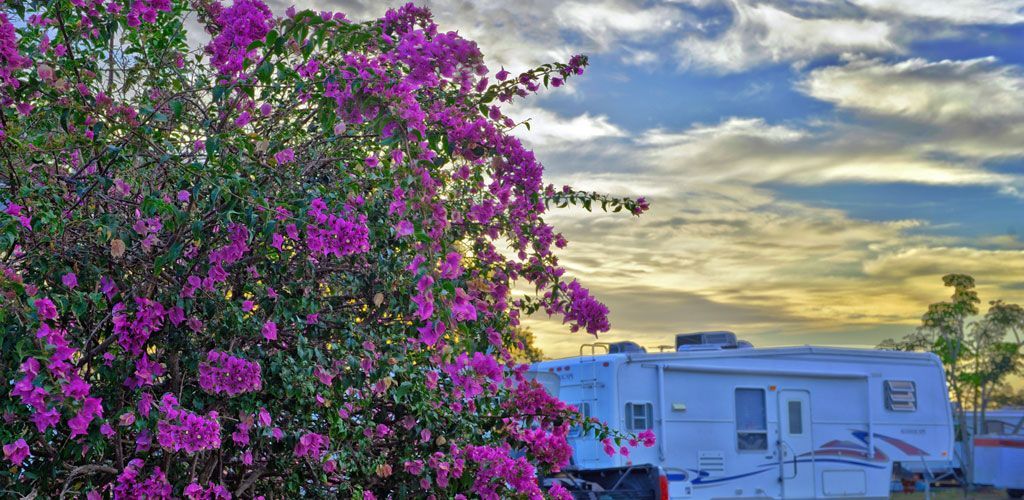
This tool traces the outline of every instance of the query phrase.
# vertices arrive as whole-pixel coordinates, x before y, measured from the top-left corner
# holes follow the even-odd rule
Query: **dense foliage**
[[[541,163],[509,132],[517,126],[499,106],[582,73],[587,61],[582,55],[514,76],[503,70],[491,75],[475,43],[438,29],[426,10],[408,5],[372,22],[352,23],[339,12],[289,12],[278,18],[260,1],[80,0],[5,0],[0,17],[0,270],[0,434],[5,469],[0,470],[0,494],[192,498],[328,496],[371,498],[423,496],[542,497],[536,476],[566,466],[571,452],[565,437],[571,425],[585,425],[617,453],[627,440],[547,395],[514,360],[520,316],[537,312],[562,316],[570,331],[607,331],[607,309],[564,273],[552,251],[567,243],[542,217],[549,206],[574,205],[640,214],[647,203],[543,185]]]

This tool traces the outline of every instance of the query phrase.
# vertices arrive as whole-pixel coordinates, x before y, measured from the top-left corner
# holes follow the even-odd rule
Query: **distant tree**
[[[978,432],[980,423],[984,421],[986,408],[992,403],[994,391],[1012,374],[1020,372],[1022,359],[1022,333],[1024,329],[1024,308],[1016,304],[1008,304],[998,300],[990,302],[990,307],[983,317],[978,317],[980,300],[976,291],[974,277],[962,274],[950,274],[943,277],[944,284],[955,289],[950,300],[929,305],[917,330],[899,340],[887,339],[877,346],[881,349],[912,351],[930,351],[939,356],[943,363],[949,387],[957,406],[957,419],[960,425],[960,439],[967,443],[970,434]],[[972,459],[969,447],[965,447],[967,470]],[[969,408],[974,410],[972,421],[968,423],[965,411]]]
[[[544,353],[540,348],[536,346],[536,338],[534,332],[528,328],[523,326],[510,328],[512,339],[510,352],[517,362],[526,363],[531,363],[540,361],[544,359]]]
[[[990,403],[993,408],[1024,407],[1024,388],[1019,388],[1015,390],[1007,384],[993,389],[990,398]]]

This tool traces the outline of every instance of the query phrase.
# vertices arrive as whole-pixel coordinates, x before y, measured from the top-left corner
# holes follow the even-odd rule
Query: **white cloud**
[[[922,157],[935,153],[949,154],[977,163],[990,159],[1024,156],[1024,71],[1018,66],[1006,65],[991,57],[963,60],[930,61],[919,58],[893,62],[860,57],[848,57],[841,65],[821,67],[810,72],[797,84],[797,88],[812,97],[890,124],[889,133],[904,136],[904,149]],[[1004,186],[1003,193],[1019,196],[1021,186]]]
[[[611,44],[621,36],[648,38],[656,34],[666,32],[678,27],[682,14],[680,10],[664,6],[656,6],[644,9],[628,3],[607,0],[602,2],[580,2],[572,1],[559,4],[555,9],[554,14],[560,26],[582,33],[599,43]]]
[[[762,140],[774,143],[791,142],[807,137],[809,134],[805,131],[780,125],[769,125],[763,118],[752,118],[730,117],[715,125],[706,125],[698,124],[681,133],[672,133],[657,129],[649,131],[638,140],[641,144],[652,146],[683,145],[699,144],[705,141],[723,138],[744,138],[754,140]]]
[[[960,25],[981,24],[1013,24],[1024,22],[1024,0],[949,0],[933,1],[911,0],[850,0],[854,4],[860,6],[873,13],[882,15],[886,14],[942,21]]]
[[[1017,67],[1001,65],[992,57],[967,60],[944,60],[934,62],[919,58],[892,63],[877,59],[853,58],[840,66],[829,66],[813,70],[796,87],[813,98],[834,103],[839,107],[883,115],[893,115],[930,123],[947,124],[958,122],[1024,117],[1024,76]]]
[[[983,25],[1010,25],[1024,22],[1024,0],[851,0],[844,2],[825,0],[809,0],[805,2],[786,2],[759,0],[690,0],[679,2],[705,11],[710,6],[726,6],[732,15],[724,30],[717,29],[714,19],[691,23],[699,28],[696,32],[680,38],[676,47],[682,66],[722,73],[740,72],[760,65],[784,63],[799,66],[823,57],[845,54],[865,54],[874,55],[902,53],[915,41],[963,35],[965,27]]]
[[[624,63],[635,66],[648,66],[658,61],[661,57],[658,53],[648,50],[640,50],[625,48],[621,59]]]
[[[416,4],[430,8],[441,30],[457,30],[464,36],[477,42],[493,69],[502,65],[514,73],[553,61],[561,61],[576,53],[595,54],[617,49],[627,40],[642,45],[651,45],[653,36],[675,30],[684,17],[680,9],[664,4],[649,5],[638,0],[605,0],[598,2],[553,2],[545,0],[425,0]],[[313,0],[300,3],[297,7],[321,10],[338,10],[344,12],[352,19],[361,21],[381,17],[386,9],[403,6],[408,0]],[[293,2],[284,0],[269,0],[274,12],[281,13]]]
[[[1017,177],[988,171],[969,161],[943,160],[924,155],[912,144],[905,144],[903,137],[889,137],[885,134],[877,135],[870,129],[836,125],[816,130],[769,124],[761,119],[729,118],[717,125],[698,125],[682,132],[650,131],[638,138],[637,143],[647,147],[635,153],[651,168],[705,182],[737,181],[752,184],[779,182],[800,185],[811,185],[854,181],[876,183],[911,183],[935,185],[972,185],[1009,186],[1020,181]]]
[[[594,116],[587,113],[572,117],[564,117],[543,108],[522,106],[517,106],[506,110],[510,117],[518,122],[529,120],[530,128],[523,126],[517,129],[516,135],[535,147],[544,148],[556,148],[577,146],[582,142],[592,141],[596,139],[626,137],[625,131],[610,122],[608,117],[603,115]]]
[[[728,4],[733,14],[732,23],[724,33],[716,37],[691,36],[678,41],[677,48],[683,66],[728,73],[741,71],[766,63],[803,63],[825,55],[848,52],[891,53],[903,50],[893,39],[890,25],[882,21],[850,18],[799,17],[770,4],[750,4],[741,0],[728,0]]]

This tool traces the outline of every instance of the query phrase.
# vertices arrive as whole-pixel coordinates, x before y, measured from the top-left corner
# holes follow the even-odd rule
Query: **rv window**
[[[917,407],[916,400],[916,384],[912,381],[907,381],[887,380],[885,383],[886,408],[891,411],[909,412],[916,411]]]
[[[788,412],[789,434],[792,435],[798,435],[803,433],[802,428],[802,405],[801,401],[795,400],[790,400],[788,403]]]
[[[984,433],[989,434],[1008,434],[1006,423],[1001,421],[995,420],[987,420],[985,423]]]
[[[653,405],[650,403],[627,403],[625,407],[626,429],[633,431],[641,431],[653,428]]]
[[[589,402],[582,402],[577,405],[577,407],[584,419],[589,419],[591,416],[591,408]],[[569,437],[579,437],[583,435],[583,431],[581,426],[572,426],[569,432]]]
[[[738,388],[735,393],[736,407],[737,445],[739,450],[767,450],[768,446],[766,415],[765,391],[761,389]]]

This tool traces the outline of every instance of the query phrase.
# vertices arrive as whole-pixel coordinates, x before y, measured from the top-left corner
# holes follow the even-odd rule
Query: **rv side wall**
[[[715,496],[760,496],[811,498],[837,496],[886,497],[893,462],[912,464],[948,461],[953,445],[952,421],[941,364],[924,355],[806,347],[733,351],[595,356],[543,362],[535,368],[559,375],[561,399],[627,433],[652,428],[659,439],[655,448],[633,448],[629,457],[608,457],[597,440],[581,437],[573,440],[575,466],[586,470],[647,463],[665,467],[674,486],[683,484],[693,499]]]

